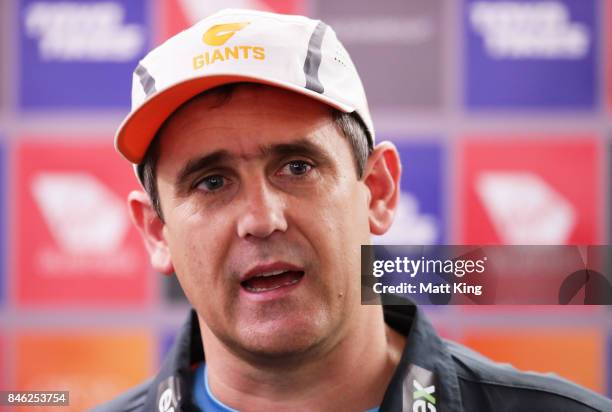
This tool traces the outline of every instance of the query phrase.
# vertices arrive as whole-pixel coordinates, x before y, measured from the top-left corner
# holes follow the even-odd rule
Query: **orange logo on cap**
[[[250,24],[250,22],[243,22],[241,23],[232,23],[215,25],[205,32],[203,36],[202,41],[207,44],[213,46],[220,46],[224,44],[238,31]]]

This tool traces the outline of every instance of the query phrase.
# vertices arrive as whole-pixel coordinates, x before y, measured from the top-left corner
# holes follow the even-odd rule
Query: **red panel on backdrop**
[[[8,373],[7,358],[7,354],[4,352],[6,351],[5,346],[3,339],[3,335],[0,334],[0,365],[5,365],[0,372],[0,390],[7,390],[7,385],[5,381],[6,377],[5,374]],[[3,411],[2,407],[0,405],[0,411]]]
[[[591,244],[600,242],[603,234],[600,152],[600,144],[594,136],[556,136],[555,141],[548,136],[531,136],[529,141],[526,137],[508,136],[478,136],[467,138],[461,146],[459,157],[460,176],[457,191],[459,199],[458,243],[475,244]]]
[[[175,34],[189,27],[203,18],[223,8],[246,8],[288,14],[304,14],[304,0],[209,0],[205,1],[199,0],[161,0],[158,15],[161,21],[159,34],[157,43],[160,43]]]
[[[52,142],[40,141],[25,142],[16,148],[14,164],[17,179],[14,183],[16,221],[13,227],[13,243],[17,248],[15,265],[17,301],[21,304],[97,304],[110,305],[143,303],[149,294],[150,278],[146,255],[138,234],[133,228],[129,218],[125,199],[129,191],[137,187],[131,167],[121,159],[106,140],[92,143]]]

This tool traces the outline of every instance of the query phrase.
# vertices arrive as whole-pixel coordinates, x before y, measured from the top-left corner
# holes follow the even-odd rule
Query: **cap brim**
[[[148,98],[139,108],[132,112],[124,119],[115,136],[115,147],[126,159],[135,164],[139,164],[143,159],[149,145],[158,130],[167,118],[180,106],[191,98],[207,90],[226,84],[240,82],[249,82],[265,84],[285,89],[313,98],[344,112],[353,112],[355,108],[324,95],[297,85],[268,78],[229,74],[218,74],[208,76],[189,79],[157,92]]]

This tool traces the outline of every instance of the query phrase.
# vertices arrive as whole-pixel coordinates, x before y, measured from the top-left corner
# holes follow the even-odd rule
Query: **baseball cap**
[[[374,131],[363,86],[356,69],[347,52],[332,29],[321,21],[295,15],[287,15],[251,10],[227,9],[215,13],[176,35],[148,53],[139,63],[133,74],[131,111],[121,124],[115,136],[115,147],[126,159],[136,165],[140,163],[156,133],[167,118],[186,101],[202,92],[228,83],[251,82],[269,85],[289,90],[317,100],[346,113],[356,112],[366,126],[372,145],[374,141]]]

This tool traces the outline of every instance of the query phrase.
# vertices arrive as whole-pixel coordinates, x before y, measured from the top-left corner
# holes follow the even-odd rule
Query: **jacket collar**
[[[407,337],[405,349],[383,399],[380,412],[392,411],[435,410],[447,412],[463,412],[459,384],[453,361],[444,341],[439,337],[419,307],[414,305],[384,306],[385,323],[403,335]],[[432,405],[435,409],[430,408],[428,404]],[[414,407],[418,404],[423,407]]]
[[[192,402],[191,390],[193,383],[193,368],[204,359],[204,355],[197,313],[192,309],[187,320],[181,328],[174,343],[164,361],[158,373],[149,388],[143,410],[159,412],[180,411],[200,411]]]
[[[399,306],[384,306],[385,323],[406,337],[407,343],[397,368],[385,393],[380,411],[412,411],[416,403],[425,407],[413,410],[439,410],[446,412],[463,412],[458,380],[454,366],[454,362],[445,344],[428,321],[419,307],[414,305],[403,305]],[[193,383],[193,370],[196,365],[204,360],[204,354],[197,315],[192,309],[188,319],[182,327],[173,346],[152,383],[146,398],[144,410],[166,412],[173,407],[175,411],[195,411],[199,410],[192,404],[191,388]],[[429,409],[428,404],[434,405],[436,409]]]

